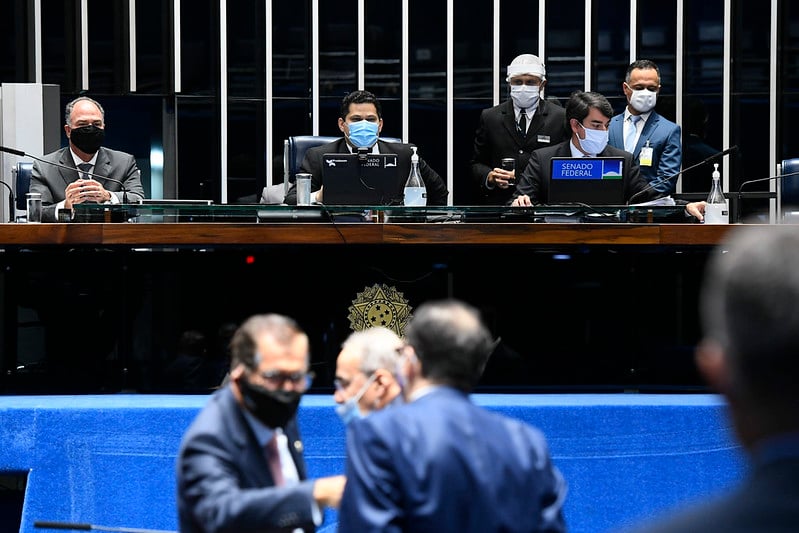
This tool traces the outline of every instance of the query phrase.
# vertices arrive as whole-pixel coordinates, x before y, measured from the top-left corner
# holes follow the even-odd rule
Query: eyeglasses
[[[284,388],[286,383],[290,382],[296,390],[304,391],[309,388],[315,376],[314,372],[306,372],[285,373],[277,371],[266,371],[268,372],[256,373],[270,388],[277,389]]]

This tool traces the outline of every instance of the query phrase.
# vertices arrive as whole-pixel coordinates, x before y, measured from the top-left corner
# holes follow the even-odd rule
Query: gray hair
[[[67,104],[65,108],[65,124],[70,126],[70,117],[74,107],[77,102],[82,101],[87,101],[92,103],[97,106],[102,116],[104,121],[105,117],[105,113],[103,108],[101,104],[93,99],[89,97],[85,96],[81,96],[74,99]]]
[[[377,326],[368,329],[351,333],[342,345],[342,349],[347,349],[357,353],[360,357],[359,369],[366,375],[370,375],[379,369],[388,370],[393,376],[396,372],[396,366],[399,356],[397,350],[401,345],[402,341],[394,331],[382,326]]]

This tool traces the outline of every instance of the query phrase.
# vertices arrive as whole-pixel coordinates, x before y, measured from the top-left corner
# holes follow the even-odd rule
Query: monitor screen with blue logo
[[[620,157],[568,158],[555,158],[551,158],[551,177],[548,189],[548,198],[546,203],[551,205],[577,203],[591,205],[622,205],[626,202],[624,198],[623,171],[624,159]]]

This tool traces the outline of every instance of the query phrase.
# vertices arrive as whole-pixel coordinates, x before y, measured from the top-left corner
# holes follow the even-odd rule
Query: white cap
[[[507,76],[506,81],[509,81],[513,77],[526,74],[539,77],[543,80],[547,79],[545,76],[546,72],[544,63],[540,60],[538,56],[531,54],[523,54],[516,57],[507,68]]]

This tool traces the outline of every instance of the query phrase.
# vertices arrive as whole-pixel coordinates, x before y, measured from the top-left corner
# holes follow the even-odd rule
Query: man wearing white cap
[[[568,138],[565,126],[564,108],[544,99],[543,92],[546,82],[545,64],[536,55],[523,54],[516,57],[507,68],[507,81],[509,86],[510,98],[501,104],[482,111],[475,136],[473,157],[471,161],[472,175],[480,191],[481,202],[489,204],[505,205],[513,195],[515,187],[515,174],[520,174],[527,164],[531,152],[536,149],[554,145]],[[516,171],[503,170],[501,162],[505,158],[514,158]]]

